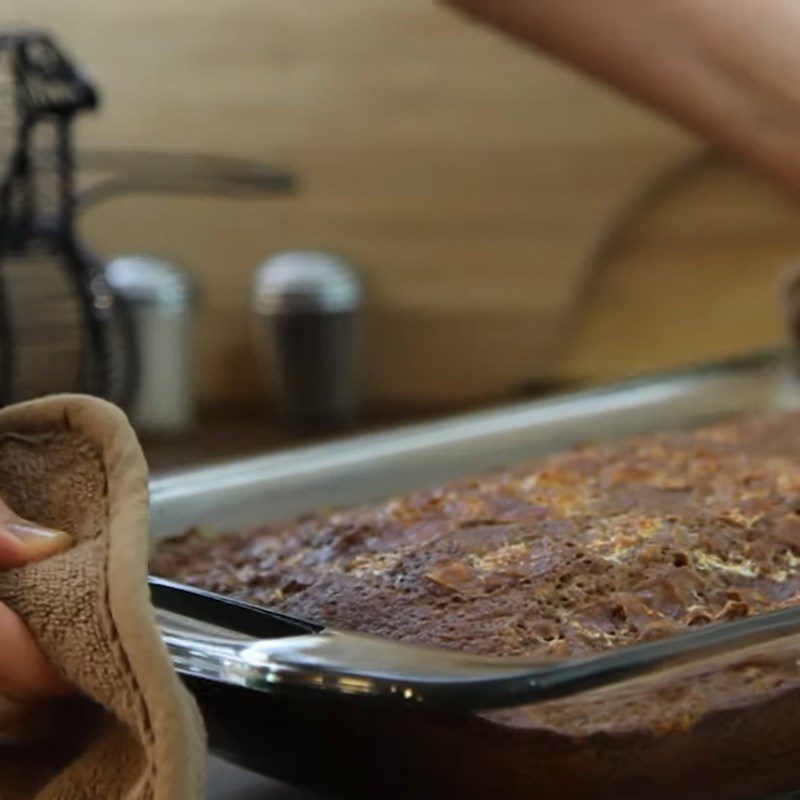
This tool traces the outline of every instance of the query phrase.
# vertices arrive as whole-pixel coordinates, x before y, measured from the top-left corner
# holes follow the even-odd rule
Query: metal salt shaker
[[[143,255],[129,255],[115,258],[106,265],[106,278],[114,294],[123,305],[127,320],[133,329],[135,382],[130,411],[131,418],[137,429],[143,432],[161,434],[176,434],[188,430],[192,426],[194,406],[191,349],[191,329],[195,292],[195,286],[189,275],[180,267],[155,257]]]
[[[358,274],[353,266],[337,255],[319,251],[289,251],[274,255],[256,268],[253,283],[253,309],[255,345],[271,395],[289,423],[298,428],[335,428],[345,426],[354,420],[358,402],[357,325],[364,294]]]

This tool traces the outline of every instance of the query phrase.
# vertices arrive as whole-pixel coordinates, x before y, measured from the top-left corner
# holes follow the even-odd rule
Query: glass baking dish
[[[267,774],[350,796],[543,797],[672,797],[759,798],[800,787],[800,670],[800,608],[710,627],[655,644],[609,651],[607,657],[623,667],[605,675],[601,687],[570,697],[592,683],[563,680],[574,663],[549,665],[567,689],[541,707],[546,718],[527,726],[502,709],[480,714],[386,702],[367,692],[365,696],[326,693],[326,664],[321,662],[316,690],[282,693],[273,673],[245,680],[225,663],[214,681],[200,670],[184,675],[201,700],[214,744],[223,754]],[[800,408],[799,361],[793,352],[771,352],[596,390],[519,404],[329,444],[154,477],[151,484],[153,538],[198,526],[210,532],[281,519],[323,507],[361,503],[538,457],[582,442],[688,427],[736,415]],[[702,713],[723,674],[753,685],[733,703]],[[187,636],[184,650],[204,651],[202,637]],[[625,669],[625,650],[633,654],[636,669]],[[475,708],[508,704],[475,701]],[[742,703],[742,696],[758,696],[758,703]],[[219,650],[220,664],[230,654]]]

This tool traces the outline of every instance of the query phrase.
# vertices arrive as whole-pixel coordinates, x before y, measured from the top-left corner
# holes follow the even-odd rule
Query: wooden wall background
[[[581,294],[593,252],[612,220],[642,185],[698,148],[693,138],[615,94],[426,0],[114,0],[5,0],[0,23],[43,26],[54,31],[100,83],[105,96],[102,113],[80,125],[84,146],[232,154],[264,160],[298,171],[303,185],[296,197],[265,202],[133,197],[96,210],[84,222],[85,237],[102,254],[150,251],[179,260],[197,276],[202,292],[197,348],[203,401],[220,407],[259,402],[246,310],[251,269],[266,255],[286,247],[322,247],[340,251],[362,266],[367,281],[366,392],[373,406],[450,405],[506,396],[525,384],[549,379],[591,380],[749,349],[777,340],[781,334],[774,296],[774,277],[797,250],[795,209],[757,178],[718,161],[704,164],[632,225],[585,296]]]

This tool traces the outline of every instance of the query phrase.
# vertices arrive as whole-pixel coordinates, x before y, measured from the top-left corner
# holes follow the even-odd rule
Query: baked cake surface
[[[406,641],[483,654],[530,657],[579,655],[675,634],[681,630],[767,611],[800,601],[800,414],[792,413],[729,422],[693,431],[634,438],[615,444],[583,446],[526,466],[407,495],[378,504],[311,515],[286,524],[266,525],[209,539],[194,530],[161,543],[151,568],[157,574],[335,626]],[[735,707],[799,684],[795,658],[774,658],[678,685],[649,704],[640,697],[576,704],[563,701],[487,714],[504,724],[577,733],[686,726],[710,709]]]

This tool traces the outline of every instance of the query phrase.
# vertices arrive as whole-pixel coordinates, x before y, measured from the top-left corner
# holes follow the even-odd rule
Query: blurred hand
[[[445,0],[523,41],[529,42],[628,92],[708,138],[718,147],[758,167],[795,195],[800,195],[800,93],[796,79],[800,71],[800,4],[795,0],[603,0]]]
[[[29,707],[44,699],[68,693],[70,688],[41,652],[31,633],[17,614],[0,602],[0,729],[12,728],[16,720],[26,717]],[[0,569],[15,567],[43,559],[70,547],[73,541],[68,534],[40,526],[19,517],[5,503],[0,500]]]

